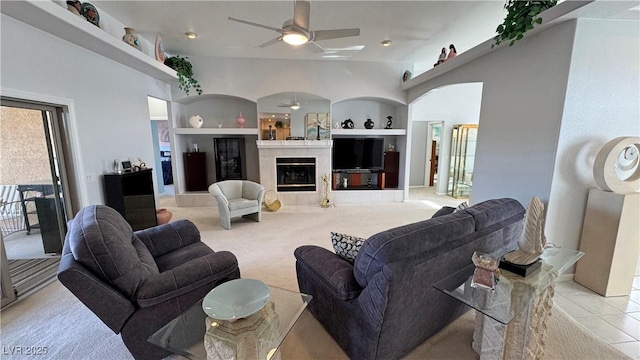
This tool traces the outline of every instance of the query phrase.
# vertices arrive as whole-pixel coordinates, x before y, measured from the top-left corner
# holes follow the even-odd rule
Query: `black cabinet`
[[[216,172],[216,181],[220,181],[234,179],[246,179],[245,151],[244,138],[214,138],[214,144]]]
[[[388,151],[384,153],[384,160],[385,184],[387,188],[398,188],[399,172],[399,152],[395,151]]]
[[[139,230],[151,227],[157,225],[154,191],[152,177],[152,169],[146,169],[141,171],[118,174],[108,174],[104,175],[104,188],[106,205],[115,209],[124,217],[134,230]]]
[[[185,181],[186,191],[204,191],[208,190],[208,185],[206,167],[206,152],[188,152],[184,154],[184,161]]]

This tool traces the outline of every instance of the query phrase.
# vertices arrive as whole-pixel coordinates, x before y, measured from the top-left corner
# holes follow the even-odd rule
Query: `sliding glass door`
[[[12,291],[18,298],[49,281],[55,276],[66,231],[66,222],[70,213],[63,152],[61,126],[62,109],[53,106],[23,102],[2,98],[0,109],[0,227],[3,242],[2,263],[8,267],[2,266],[2,284],[3,306],[9,301],[8,293]]]

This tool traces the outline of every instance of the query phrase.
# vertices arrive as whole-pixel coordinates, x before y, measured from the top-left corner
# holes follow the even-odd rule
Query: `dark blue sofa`
[[[295,250],[297,276],[300,291],[314,296],[308,308],[351,359],[396,359],[405,355],[468,310],[468,307],[433,288],[435,282],[470,264],[473,252],[478,251],[498,256],[517,248],[517,239],[522,234],[525,209],[517,200],[504,198],[486,201],[457,212],[380,232],[366,239],[353,265],[329,250],[315,246],[302,246]]]

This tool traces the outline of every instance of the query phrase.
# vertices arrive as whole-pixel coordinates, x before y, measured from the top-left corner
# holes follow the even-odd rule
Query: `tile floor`
[[[615,297],[604,297],[572,281],[562,281],[556,282],[554,302],[577,321],[601,339],[636,360],[640,360],[640,276],[636,276],[629,296]]]

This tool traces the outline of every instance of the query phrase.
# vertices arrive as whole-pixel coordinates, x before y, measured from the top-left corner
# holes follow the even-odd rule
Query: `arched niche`
[[[374,123],[374,129],[382,129],[386,127],[388,115],[393,117],[393,129],[405,129],[407,124],[406,119],[407,108],[406,104],[390,99],[375,97],[357,97],[332,103],[332,118],[334,126],[338,123],[350,118],[354,123],[355,129],[365,128],[364,123],[367,119],[371,119]]]
[[[266,123],[270,120],[275,121],[283,121],[285,128],[289,128],[290,132],[288,136],[295,137],[305,137],[306,131],[305,116],[310,113],[330,113],[331,109],[331,105],[330,100],[313,94],[302,92],[282,92],[262,97],[257,100],[258,123]],[[299,104],[299,108],[291,107],[295,103]]]
[[[192,115],[200,115],[203,119],[203,128],[237,128],[239,125],[235,122],[241,112],[245,120],[244,128],[257,128],[257,110],[256,102],[242,97],[220,94],[205,94],[207,95],[185,97],[174,102],[174,106],[173,110],[176,121],[175,128],[190,127],[188,121]]]

